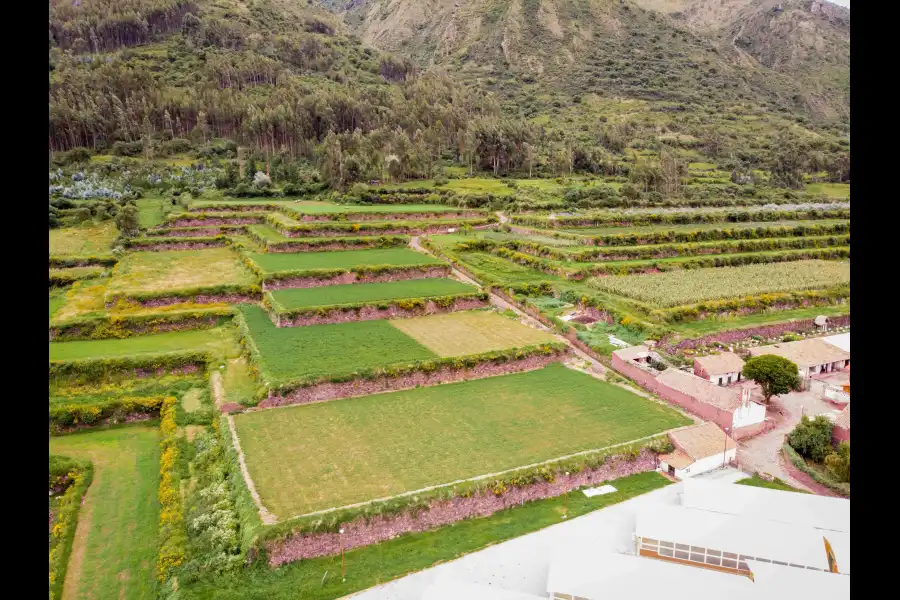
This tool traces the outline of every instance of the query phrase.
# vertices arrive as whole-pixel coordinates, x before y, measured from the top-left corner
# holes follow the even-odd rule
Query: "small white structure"
[[[743,368],[744,362],[738,355],[731,352],[722,352],[722,353],[696,358],[693,366],[694,374],[719,385],[727,385],[741,380],[741,372]]]
[[[669,438],[675,448],[673,452],[661,455],[659,469],[682,480],[708,471],[725,466],[736,457],[736,443],[712,421],[670,433]]]

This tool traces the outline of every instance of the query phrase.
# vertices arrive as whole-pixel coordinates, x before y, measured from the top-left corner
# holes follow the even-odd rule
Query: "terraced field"
[[[312,511],[358,502],[506,469],[634,439],[690,422],[669,408],[558,364],[537,371],[428,388],[337,401],[315,405],[278,409],[278,419],[263,411],[234,418],[250,472],[264,505],[282,519]]]
[[[351,305],[360,303],[379,302],[411,298],[426,298],[471,293],[478,290],[474,286],[451,279],[433,278],[429,279],[376,283],[326,286],[314,288],[275,290],[271,292],[273,298],[278,305],[285,309],[311,308],[321,306]]]
[[[402,266],[412,266],[442,264],[438,260],[428,255],[405,248],[388,248],[371,250],[350,250],[326,252],[280,253],[252,254],[248,256],[266,273],[276,273],[282,271],[300,271],[320,269],[352,269],[356,267],[387,265]]]

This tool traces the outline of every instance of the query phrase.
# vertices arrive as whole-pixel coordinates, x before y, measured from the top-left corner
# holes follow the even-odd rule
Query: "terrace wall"
[[[623,360],[614,353],[612,357],[612,365],[613,369],[635,381],[640,385],[666,400],[705,420],[714,422],[721,428],[731,428],[733,423],[733,413],[725,411],[711,405],[702,402],[688,395],[667,386],[652,375],[639,367]]]
[[[798,332],[816,329],[814,319],[804,319],[791,322],[780,323],[750,328],[729,330],[697,338],[682,340],[674,345],[666,342],[662,342],[663,347],[670,353],[680,350],[691,349],[701,346],[705,346],[715,342],[727,344],[737,342],[757,335],[767,339],[789,332]],[[850,315],[834,317],[829,317],[829,321],[832,327],[846,327],[850,325]]]
[[[435,266],[419,268],[405,268],[376,274],[348,272],[332,277],[324,278],[309,276],[304,276],[266,281],[263,284],[263,290],[274,290],[290,288],[307,288],[334,285],[361,283],[386,282],[413,279],[432,278],[441,278],[449,276],[451,270],[449,266]]]
[[[446,367],[430,372],[416,371],[406,375],[394,377],[382,376],[370,379],[359,379],[343,382],[327,382],[298,388],[279,396],[273,394],[259,404],[260,409],[295,404],[306,404],[415,388],[421,386],[427,386],[523,372],[542,368],[553,362],[563,361],[568,355],[566,351],[561,351],[553,354],[531,356],[521,359],[502,362],[486,362],[470,368],[461,368]]]
[[[470,297],[457,299],[447,307],[442,307],[432,300],[426,301],[424,307],[405,309],[394,303],[385,308],[381,308],[376,305],[345,309],[335,308],[323,313],[314,312],[295,315],[283,315],[275,314],[273,320],[277,327],[291,327],[360,321],[413,317],[468,310],[482,308],[489,305],[489,301]]]

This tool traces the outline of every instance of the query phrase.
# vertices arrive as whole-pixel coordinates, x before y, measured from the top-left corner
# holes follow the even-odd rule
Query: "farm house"
[[[668,437],[675,448],[673,452],[659,456],[660,463],[659,469],[680,479],[691,477],[724,466],[735,460],[737,447],[736,443],[713,422],[709,422],[669,433]]]
[[[723,353],[696,358],[693,366],[695,375],[701,377],[719,385],[729,385],[735,382],[741,381],[741,373],[744,362],[737,354],[730,352],[721,352]]]
[[[799,373],[802,378],[806,379],[815,375],[840,371],[850,366],[850,352],[821,338],[808,339],[757,347],[749,350],[751,356],[774,355],[780,356],[797,364]]]
[[[735,439],[742,439],[766,430],[772,423],[766,419],[766,406],[751,400],[752,383],[743,381],[739,386],[722,386],[688,372],[665,367],[660,356],[645,346],[634,346],[612,352],[612,365],[615,370],[627,376],[659,396],[708,421],[712,421]]]

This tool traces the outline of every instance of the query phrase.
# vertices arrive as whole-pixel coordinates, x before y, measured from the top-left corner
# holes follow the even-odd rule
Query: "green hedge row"
[[[794,307],[811,305],[815,306],[844,303],[850,296],[850,287],[845,285],[826,290],[813,290],[766,294],[730,299],[710,301],[664,309],[652,310],[650,315],[665,322],[680,322],[696,320],[703,318],[710,313],[719,314],[742,310],[748,310],[752,312],[760,312],[775,306],[785,306]]]
[[[51,255],[49,258],[49,268],[66,268],[86,266],[105,266],[110,267],[115,265],[119,259],[114,256],[58,256]]]
[[[479,213],[471,218],[488,215],[487,211],[482,209],[462,209],[458,211],[436,211],[432,212],[424,211],[387,213],[380,211],[373,211],[357,210],[345,212],[327,213],[319,213],[304,211],[302,207],[296,207],[285,206],[279,207],[279,211],[294,219],[301,220],[305,217],[312,217],[323,219],[322,221],[306,221],[310,222],[339,222],[375,220],[383,220],[387,217],[396,221],[407,221],[424,219],[437,220],[444,220],[454,218],[467,218],[465,213]]]
[[[687,243],[706,241],[792,237],[835,235],[850,234],[850,221],[841,223],[818,225],[779,226],[748,228],[727,228],[686,231],[673,230],[635,234],[635,233],[614,235],[588,236],[594,244],[608,246],[630,246],[642,244]],[[555,235],[569,239],[585,239],[583,234],[574,234],[556,233]]]
[[[138,250],[151,248],[166,244],[201,244],[205,247],[213,247],[224,246],[228,244],[228,238],[223,235],[215,235],[217,236],[171,237],[147,237],[131,238],[124,241],[125,248]]]
[[[248,227],[247,236],[265,246],[268,252],[279,251],[314,251],[321,247],[338,244],[347,249],[383,248],[407,246],[409,242],[408,236],[337,237],[292,238],[284,241],[274,241]],[[309,246],[303,250],[293,250],[300,245]]]
[[[227,415],[220,415],[214,426],[225,451],[225,461],[228,474],[229,492],[235,508],[239,523],[240,549],[242,557],[253,559],[258,556],[259,540],[260,533],[267,527],[263,525],[258,508],[243,476],[237,451],[235,447]]]
[[[605,225],[632,226],[662,224],[670,224],[760,222],[791,220],[850,219],[850,208],[822,209],[789,211],[785,210],[740,210],[716,212],[682,212],[660,213],[598,213],[593,215],[549,218],[549,216],[523,215],[512,215],[511,223],[544,228],[568,228],[591,227]]]
[[[486,301],[490,298],[487,292],[469,292],[444,296],[430,296],[400,299],[360,302],[291,309],[279,305],[270,292],[266,292],[263,299],[263,304],[266,309],[278,317],[288,318],[299,317],[326,316],[333,311],[353,311],[358,312],[365,308],[376,308],[380,310],[385,310],[393,307],[405,310],[424,309],[428,302],[433,302],[441,308],[450,308],[457,300],[468,299],[475,299]]]
[[[281,210],[281,203],[261,203],[257,204],[237,203],[224,201],[202,206],[191,206],[187,208],[188,213],[194,214],[217,213],[239,213],[244,214],[248,213],[277,211]]]
[[[138,335],[144,335],[157,329],[171,330],[204,329],[216,327],[233,318],[234,310],[230,307],[215,307],[207,309],[199,308],[167,313],[127,315],[110,315],[78,318],[53,323],[50,328],[50,339],[56,341],[62,341],[118,338],[122,339]]]
[[[283,234],[300,233],[312,235],[318,234],[341,233],[362,234],[370,232],[374,235],[386,231],[402,231],[406,232],[425,231],[428,227],[457,228],[469,225],[474,227],[498,222],[498,217],[491,215],[481,218],[466,219],[393,221],[374,221],[358,223],[328,222],[313,222],[297,224],[286,223],[280,214],[268,213],[265,221]]]
[[[176,397],[166,397],[161,404],[161,413],[160,430],[161,436],[160,481],[158,491],[158,498],[160,505],[160,511],[158,535],[159,544],[157,554],[156,573],[158,581],[162,583],[167,581],[172,570],[184,562],[186,553],[187,537],[184,519],[184,511],[180,477],[178,472],[179,452],[176,417],[178,403]]]
[[[74,404],[54,406],[49,409],[49,419],[51,427],[57,431],[63,428],[75,425],[91,425],[108,418],[122,418],[128,415],[137,413],[150,414],[158,412],[162,405],[164,397],[120,397],[89,404]]]
[[[360,277],[365,276],[374,276],[397,273],[422,272],[435,269],[446,271],[449,275],[450,267],[443,263],[420,265],[368,265],[355,267],[348,269],[317,269],[284,271],[263,274],[262,278],[265,283],[299,278],[329,279],[351,273],[355,274]]]
[[[184,233],[195,232],[208,233],[210,229],[217,229],[230,234],[236,234],[241,233],[246,229],[247,225],[215,225],[206,227],[197,226],[189,227],[162,227],[151,229],[146,232],[146,236],[153,237],[159,236],[164,237],[171,237],[194,238],[207,239],[217,237],[225,234],[218,234],[214,236],[185,236]]]
[[[681,269],[712,268],[717,267],[784,262],[811,259],[833,260],[850,259],[850,247],[833,247],[831,248],[816,248],[805,250],[787,250],[776,253],[764,254],[703,256],[686,261],[649,260],[643,263],[607,266],[599,263],[570,274],[570,278],[577,279],[594,275],[621,275],[644,272],[648,270],[669,271]]]
[[[50,455],[50,470],[51,480],[68,475],[72,481],[57,506],[56,523],[50,534],[52,539],[49,551],[49,600],[58,600],[62,597],[63,587],[83,497],[93,480],[93,465],[88,461],[82,461]],[[64,473],[57,470],[64,468]]]
[[[167,214],[164,219],[166,223],[174,223],[181,220],[219,220],[242,219],[256,219],[261,222],[265,219],[263,215],[245,211],[236,211],[232,210],[226,211],[214,211],[205,210],[198,212],[180,212]]]
[[[840,482],[823,476],[819,473],[809,467],[806,462],[786,441],[783,445],[783,452],[785,456],[796,468],[810,476],[813,480],[839,494],[850,497],[850,483]]]
[[[49,361],[49,378],[54,379],[67,379],[74,383],[85,383],[102,381],[113,375],[136,370],[153,371],[160,369],[168,370],[192,366],[205,367],[210,359],[207,353],[200,351],[179,351],[150,355],[139,355],[109,358],[95,358],[66,361],[56,360]]]
[[[80,273],[72,273],[68,272],[64,269],[51,269],[49,272],[49,287],[65,287],[71,285],[77,281],[94,278],[100,275],[102,269],[98,266],[99,271],[95,271]]]
[[[261,288],[257,285],[229,284],[222,284],[215,286],[209,286],[176,290],[145,292],[132,292],[125,294],[108,294],[105,300],[108,306],[116,304],[120,300],[130,300],[138,302],[150,301],[165,298],[194,298],[198,296],[239,295],[257,298],[261,296]]]
[[[586,453],[578,456],[546,462],[539,466],[523,468],[495,477],[485,478],[473,478],[460,483],[442,486],[425,492],[400,496],[359,506],[293,518],[273,525],[257,526],[252,548],[262,554],[266,542],[273,542],[300,535],[338,531],[341,526],[360,518],[369,519],[389,517],[406,512],[420,512],[428,509],[433,502],[450,500],[456,497],[468,497],[485,493],[503,494],[510,489],[529,486],[542,482],[552,482],[565,473],[578,473],[586,469],[598,469],[608,461],[620,457],[630,461],[636,459],[644,448],[658,454],[672,450],[671,444],[665,435],[660,435],[645,441]]]

